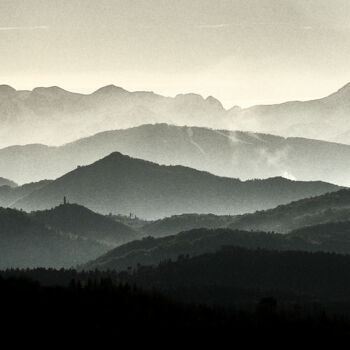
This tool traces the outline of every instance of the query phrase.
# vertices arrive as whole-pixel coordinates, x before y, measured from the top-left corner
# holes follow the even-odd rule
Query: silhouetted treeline
[[[246,296],[246,292],[258,291],[265,294],[280,295],[292,295],[315,301],[343,301],[350,302],[350,256],[331,253],[318,252],[278,251],[260,249],[252,250],[239,247],[227,246],[214,253],[209,253],[190,258],[181,255],[176,262],[164,261],[156,267],[139,267],[133,274],[119,274],[126,277],[124,282],[133,283],[141,287],[154,288],[158,290],[177,290],[182,288],[191,289],[207,288],[213,292],[213,301],[217,296],[214,290],[223,289],[240,290],[247,291],[241,294]]]
[[[128,269],[122,272],[112,271],[86,271],[42,269],[26,270],[7,270],[0,273],[5,277],[27,278],[38,281],[47,286],[68,286],[72,278],[84,286],[93,281],[98,282],[107,278],[116,285],[121,284],[135,285],[146,290],[160,292],[167,296],[183,302],[191,302],[250,310],[262,298],[273,295],[284,310],[292,310],[296,305],[309,310],[324,308],[333,311],[341,311],[350,315],[350,256],[330,253],[287,251],[253,250],[237,247],[227,246],[214,253],[209,253],[190,258],[185,255],[179,256],[176,262],[165,260],[155,267],[139,265],[136,269]]]
[[[203,306],[186,304],[173,301],[153,292],[146,292],[129,285],[116,285],[109,279],[102,279],[98,282],[90,280],[84,286],[78,281],[72,280],[67,287],[45,287],[36,282],[18,278],[4,279],[0,277],[1,328],[3,332],[13,332],[21,336],[25,332],[42,335],[54,333],[61,338],[70,334],[74,334],[86,340],[93,335],[102,334],[112,337],[127,333],[131,333],[138,337],[145,330],[149,335],[154,334],[158,340],[167,331],[174,336],[179,337],[190,331],[192,335],[204,329],[211,329],[211,334],[219,333],[231,336],[247,333],[252,334],[256,333],[294,336],[298,335],[323,334],[331,335],[348,334],[350,330],[350,322],[346,317],[329,315],[323,312],[301,313],[299,309],[288,312],[280,311],[274,298],[264,298],[257,303],[254,312],[236,311],[232,309],[223,310]],[[174,333],[175,329],[184,331]],[[202,338],[206,333],[200,333]]]

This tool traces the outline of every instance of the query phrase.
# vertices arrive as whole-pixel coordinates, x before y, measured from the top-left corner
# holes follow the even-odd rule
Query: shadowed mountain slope
[[[72,233],[76,235],[97,241],[106,243],[112,246],[130,241],[137,238],[138,236],[137,232],[129,227],[108,217],[95,213],[85,207],[75,204],[63,204],[51,210],[37,211],[30,214],[32,218],[48,226],[68,233]]]
[[[29,183],[18,187],[2,186],[0,188],[0,207],[8,207],[18,200],[28,195],[32,192],[41,188],[45,186],[51,182],[50,180],[44,180],[37,182],[33,183]]]
[[[145,265],[156,265],[162,261],[175,260],[180,256],[194,256],[210,252],[214,252],[224,246],[239,246],[253,249],[262,248],[272,250],[320,251],[350,254],[350,221],[305,227],[299,230],[293,231],[289,234],[280,234],[260,232],[253,232],[223,228],[219,229],[196,229],[179,233],[175,235],[159,238],[149,237],[123,245],[112,250],[97,259],[82,266],[83,269],[98,269],[105,270],[112,269],[123,270],[130,266]]]
[[[52,267],[59,268],[64,267],[68,268],[95,258],[107,251],[108,247],[95,241],[78,237],[76,235],[64,233],[48,227],[32,219],[28,214],[11,209],[6,209],[0,208],[0,269],[13,268]]]
[[[211,214],[184,214],[180,215],[176,215],[168,217],[144,224],[139,230],[146,235],[154,237],[160,237],[164,236],[173,235],[183,231],[186,231],[197,228],[215,228],[226,227],[235,220],[236,217],[227,215],[226,216],[222,216]]]
[[[5,178],[1,177],[0,178],[0,187],[5,186],[13,187],[17,187],[17,184],[14,182]]]
[[[88,166],[80,167],[14,203],[13,207],[23,209],[27,211],[35,210],[48,209],[58,205],[64,196],[68,197],[71,202],[81,204],[94,211],[107,214],[111,212],[123,214],[134,213],[139,217],[148,218],[157,218],[187,212],[223,214],[236,214],[270,208],[280,204],[307,197],[314,196],[339,189],[336,185],[320,182],[303,182],[293,181],[282,178],[272,178],[264,180],[253,180],[243,182],[237,179],[218,177],[211,174],[180,166],[164,166],[138,159],[134,159],[119,153],[114,153]]]
[[[235,218],[234,222],[229,225],[229,227],[247,230],[286,232],[306,226],[315,225],[324,223],[346,221],[350,220],[350,190],[344,189],[339,191],[311,198],[304,199],[297,201],[268,210],[245,215]]]
[[[264,132],[287,136],[296,136],[320,139],[345,143],[350,143],[350,125],[348,116],[350,112],[350,82],[336,92],[326,97],[309,101],[292,101],[279,104],[254,106],[246,109],[235,109],[230,113],[236,129],[249,130],[256,132]]]

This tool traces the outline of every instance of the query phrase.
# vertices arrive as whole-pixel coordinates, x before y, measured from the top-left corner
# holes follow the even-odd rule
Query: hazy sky
[[[308,99],[326,95],[350,81],[350,0],[143,0],[0,0],[0,83],[9,84],[18,89],[40,86],[57,85],[76,91],[89,92],[103,85],[112,83],[133,90],[150,90],[167,95],[190,91],[218,97],[226,106],[276,102],[293,99]]]

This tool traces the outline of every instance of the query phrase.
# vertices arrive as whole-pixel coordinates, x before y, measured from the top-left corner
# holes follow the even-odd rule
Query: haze
[[[201,0],[188,2],[184,0],[172,1],[152,0],[148,1],[74,0],[70,1],[18,0],[0,0],[0,71],[1,83],[11,85],[18,89],[31,89],[37,86],[58,85],[70,90],[89,93],[101,86],[112,83],[130,90],[152,90],[158,93],[171,96],[181,92],[196,92],[205,96],[212,95],[220,99],[227,108],[236,105],[246,106],[263,103],[274,103],[287,100],[310,99],[324,96],[336,90],[350,79],[350,60],[350,27],[348,23],[350,3],[345,0],[278,1],[274,0],[215,1]]]

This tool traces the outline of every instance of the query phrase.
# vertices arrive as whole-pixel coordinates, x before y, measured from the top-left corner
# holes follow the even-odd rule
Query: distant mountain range
[[[350,82],[336,92],[326,97],[305,102],[297,101],[286,102],[280,104],[255,106],[245,109],[234,109],[231,115],[235,129],[248,130],[259,132],[276,134],[284,136],[296,136],[333,141],[350,144],[350,122],[349,118],[350,110]]]
[[[142,218],[159,218],[175,214],[192,213],[237,214],[271,208],[295,200],[338,190],[338,186],[322,182],[307,182],[293,181],[279,177],[262,180],[241,181],[237,179],[220,177],[204,172],[181,166],[163,166],[143,160],[131,158],[116,152],[88,166],[82,166],[51,182],[47,185],[31,193],[15,202],[12,206],[26,211],[48,209],[56,206],[61,203],[64,196],[68,197],[71,202],[81,204],[94,211],[107,214],[111,213],[126,214],[133,213]]]
[[[101,131],[112,129],[129,127],[139,125],[144,123],[165,122],[183,125],[188,123],[192,125],[212,126],[219,125],[217,121],[225,119],[225,110],[219,101],[212,97],[206,99],[196,94],[180,94],[174,98],[166,97],[149,92],[130,92],[113,85],[106,86],[90,94],[86,95],[69,92],[58,87],[36,88],[31,91],[17,91],[8,85],[1,85],[0,90],[0,148],[14,144],[41,143],[60,144]]]
[[[146,123],[166,123],[180,125],[201,126],[219,129],[242,130],[286,136],[294,136],[349,143],[350,125],[348,117],[350,110],[350,83],[326,98],[303,102],[298,101],[266,106],[256,106],[244,109],[237,107],[225,109],[219,101],[211,96],[205,98],[196,94],[180,94],[175,97],[166,97],[147,91],[131,92],[113,85],[106,86],[88,95],[69,92],[58,87],[36,88],[31,91],[18,91],[7,85],[0,85],[0,148],[16,144],[41,143],[58,145],[105,130],[127,128]]]
[[[43,145],[14,146],[0,149],[0,175],[20,183],[24,183],[46,179],[54,179],[74,169],[79,165],[88,165],[116,151],[135,157],[166,165],[182,165],[210,172],[217,175],[238,178],[243,180],[279,176],[300,180],[320,180],[350,187],[350,146],[322,141],[298,138],[285,138],[271,135],[193,127],[181,127],[164,124],[144,125],[129,129],[103,132],[59,147],[51,147]]]

